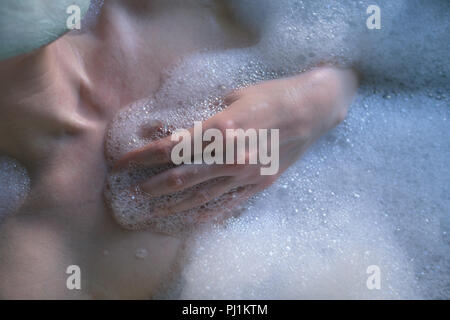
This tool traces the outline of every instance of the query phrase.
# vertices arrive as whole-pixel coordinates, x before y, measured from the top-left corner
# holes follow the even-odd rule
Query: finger
[[[232,175],[232,169],[226,165],[188,164],[173,168],[165,171],[152,177],[148,180],[140,185],[141,190],[152,196],[160,196],[169,194],[186,189],[193,186],[206,181],[229,174]]]
[[[171,158],[171,151],[174,146],[180,142],[177,140],[172,142],[172,136],[169,136],[151,143],[137,150],[131,151],[118,160],[113,167],[113,171],[117,171],[124,168],[132,162],[137,164],[148,165],[148,166],[172,163]],[[228,121],[225,119],[229,116],[227,109],[202,122],[202,129],[203,132],[211,128],[219,129],[221,132],[225,132],[227,125],[232,125],[234,121]],[[194,143],[194,128],[192,127],[187,130],[191,139],[191,150],[195,152]],[[203,147],[209,142],[205,142]],[[192,154],[193,158],[196,154]]]
[[[224,194],[228,192],[234,188],[238,187],[235,181],[230,178],[229,179],[220,181],[212,185],[194,192],[193,193],[177,203],[169,207],[165,210],[167,214],[177,213],[196,208],[218,198]]]
[[[230,199],[226,201],[224,205],[220,209],[208,210],[204,212],[198,217],[198,221],[201,223],[207,222],[213,220],[217,223],[222,223],[226,220],[231,217],[236,217],[240,215],[240,210],[236,210],[238,206],[244,203],[256,193],[256,185],[245,185],[247,186],[238,187],[237,190],[230,194]]]
[[[173,147],[177,142],[171,141],[170,136],[162,139],[136,150],[131,151],[118,160],[113,167],[113,171],[117,171],[122,169],[129,165],[132,162],[137,164],[148,165],[159,165],[164,164],[171,163],[171,151]]]

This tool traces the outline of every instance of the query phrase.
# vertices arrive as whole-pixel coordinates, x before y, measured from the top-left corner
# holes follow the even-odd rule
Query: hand
[[[273,175],[260,175],[261,164],[184,164],[157,174],[141,184],[141,190],[155,197],[174,193],[213,179],[220,178],[217,182],[211,183],[167,208],[166,213],[175,213],[198,207],[238,187],[251,186],[241,199],[245,200],[253,194],[269,186],[292,164],[299,158],[316,139],[339,123],[345,118],[347,110],[357,86],[357,79],[354,71],[327,67],[322,67],[294,77],[278,80],[269,81],[231,93],[225,98],[228,108],[202,123],[203,131],[212,128],[219,129],[226,138],[226,129],[279,129],[279,172]],[[171,150],[178,142],[168,137],[149,144],[143,148],[130,152],[116,163],[115,170],[124,167],[131,162],[148,166],[171,164]],[[190,131],[193,138],[193,127]]]

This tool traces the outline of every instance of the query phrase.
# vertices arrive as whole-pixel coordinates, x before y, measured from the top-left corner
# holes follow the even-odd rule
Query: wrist
[[[285,107],[287,116],[290,117],[288,121],[296,123],[296,134],[302,137],[311,137],[316,138],[333,128],[345,119],[347,112],[357,88],[358,81],[356,73],[350,69],[342,69],[331,67],[322,67],[297,76],[286,79],[282,96],[282,100]]]

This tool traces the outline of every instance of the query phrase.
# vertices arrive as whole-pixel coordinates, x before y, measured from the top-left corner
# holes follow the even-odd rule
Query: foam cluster
[[[242,215],[229,221],[226,226],[206,226],[191,236],[182,264],[183,270],[175,290],[167,294],[183,298],[221,298],[225,299],[274,298],[449,298],[450,243],[449,232],[450,139],[448,133],[449,106],[448,93],[449,60],[448,37],[450,5],[447,1],[376,1],[381,8],[382,26],[380,30],[366,29],[366,9],[372,2],[362,1],[230,0],[236,19],[259,35],[257,44],[246,48],[199,52],[189,55],[173,69],[167,71],[164,84],[154,98],[136,103],[115,119],[108,134],[107,151],[111,163],[129,151],[153,141],[139,134],[141,126],[159,120],[169,128],[189,127],[194,120],[206,119],[219,110],[209,107],[212,101],[219,101],[228,91],[262,81],[298,73],[322,62],[356,66],[366,76],[365,87],[361,89],[346,121],[316,144],[303,159],[290,168],[273,187],[255,196],[246,206]],[[159,219],[153,215],[155,204],[146,196],[126,189],[135,182],[158,173],[147,169],[133,167],[127,171],[109,177],[108,199],[118,221],[130,228],[145,227],[171,233],[195,224],[197,211]],[[376,264],[381,270],[381,290],[369,290],[366,285],[367,267]]]
[[[421,0],[377,1],[381,14],[381,29],[367,29],[366,22],[368,16],[366,10],[374,2],[369,0],[355,1],[319,1],[285,0],[276,1],[266,0],[229,0],[240,22],[247,25],[260,35],[260,40],[255,48],[264,65],[277,70],[284,69],[295,73],[297,68],[306,68],[325,62],[337,63],[341,65],[355,66],[371,81],[383,83],[390,79],[400,83],[407,87],[419,87],[423,85],[448,85],[448,80],[450,52],[448,48],[448,36],[450,12],[450,2],[443,0],[425,2]]]
[[[448,98],[443,99],[436,89],[414,94],[392,90],[382,91],[367,87],[361,90],[345,123],[320,140],[303,159],[288,170],[272,187],[253,198],[240,218],[232,220],[224,227],[214,226],[193,235],[188,243],[177,295],[171,297],[190,299],[377,299],[449,298],[450,242],[449,192],[450,178],[450,140],[448,136],[449,115]],[[371,264],[380,267],[381,290],[369,290],[366,283],[370,275],[365,272]]]
[[[4,156],[0,156],[0,221],[5,217],[18,209],[23,202],[27,195],[30,187],[30,180],[25,168],[12,158]]]
[[[168,215],[165,211],[167,207],[191,196],[197,191],[224,180],[224,178],[216,178],[187,189],[164,196],[153,197],[140,190],[139,184],[157,174],[176,166],[169,164],[153,167],[139,166],[131,163],[127,169],[109,175],[105,195],[113,210],[116,220],[125,228],[134,230],[143,228],[169,234],[177,234],[181,232],[188,231],[202,222],[222,220],[236,212],[237,208],[232,207],[232,203],[238,201],[239,195],[244,192],[246,188],[236,188],[222,196],[194,209]],[[135,103],[132,107],[119,114],[114,121],[107,135],[107,146],[108,160],[111,165],[128,152],[170,135],[177,129],[193,127],[194,121],[203,121],[209,118],[226,107],[223,101],[217,98],[212,98],[200,103],[186,105],[182,103],[161,108],[163,101],[153,100]]]

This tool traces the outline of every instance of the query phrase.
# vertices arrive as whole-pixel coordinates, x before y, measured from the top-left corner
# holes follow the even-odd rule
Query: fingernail
[[[161,121],[157,120],[151,120],[151,121],[145,124],[140,128],[141,134],[142,137],[146,137],[148,138],[155,134],[156,133],[163,128],[164,124]]]

